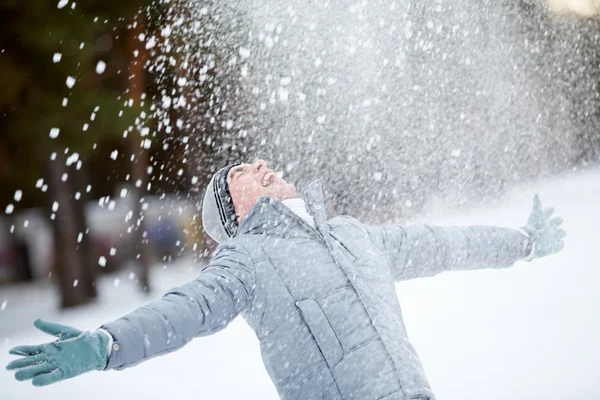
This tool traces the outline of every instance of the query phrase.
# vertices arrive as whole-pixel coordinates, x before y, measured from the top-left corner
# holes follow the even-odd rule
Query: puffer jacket
[[[218,332],[241,313],[259,338],[264,364],[282,399],[290,400],[335,399],[378,400],[435,399],[416,351],[408,339],[394,285],[395,281],[435,275],[448,270],[507,267],[525,256],[526,236],[513,229],[489,227],[439,227],[424,225],[404,227],[371,227],[345,215],[327,221],[320,183],[315,181],[303,192],[308,212],[314,217],[316,228],[312,227],[280,202],[269,197],[262,198],[242,221],[235,237],[218,247],[208,265],[195,280],[169,291],[160,299],[140,308],[120,319],[101,326],[113,336],[114,344],[106,369],[124,369],[149,358],[179,349],[193,338]]]

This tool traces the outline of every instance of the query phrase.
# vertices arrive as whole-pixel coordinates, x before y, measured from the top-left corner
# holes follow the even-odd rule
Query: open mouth
[[[263,187],[267,187],[272,184],[276,176],[277,175],[273,172],[269,172],[263,177],[262,184]]]

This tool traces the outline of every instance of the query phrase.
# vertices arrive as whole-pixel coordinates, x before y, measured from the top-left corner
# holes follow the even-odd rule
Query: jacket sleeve
[[[445,271],[456,270],[465,270],[489,268],[504,268],[512,265],[517,261],[527,256],[531,250],[528,237],[517,230],[506,228],[479,226],[455,227],[441,227],[422,224],[404,227],[366,227],[373,242],[383,251],[388,254],[391,261],[392,275],[395,281],[399,281],[422,277],[429,277]]]
[[[114,340],[106,369],[115,369],[119,370],[130,367],[150,358],[177,350],[196,337],[209,335],[222,329],[250,304],[255,284],[255,271],[250,256],[244,247],[238,244],[228,242],[218,247],[211,261],[193,281],[168,291],[162,298],[139,308],[127,315],[110,323],[104,324],[101,328],[110,333]]]

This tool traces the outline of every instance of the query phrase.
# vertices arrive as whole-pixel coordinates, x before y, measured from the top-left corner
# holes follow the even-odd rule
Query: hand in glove
[[[534,203],[533,208],[526,225],[522,228],[529,236],[534,248],[533,253],[530,259],[542,257],[553,254],[559,251],[564,247],[564,243],[562,239],[566,236],[566,232],[558,227],[563,223],[562,217],[557,217],[550,219],[554,211],[553,207],[542,210],[541,202],[537,193],[534,197]]]
[[[19,346],[9,349],[10,354],[19,355],[25,357],[13,361],[6,366],[8,370],[18,369],[14,377],[20,381],[31,379],[34,386],[44,386],[94,370],[103,370],[107,364],[108,356],[108,345],[109,339],[107,335],[99,331],[91,332],[84,332],[74,328],[56,323],[38,319],[33,323],[37,328],[46,333],[58,337],[56,341],[41,345]]]

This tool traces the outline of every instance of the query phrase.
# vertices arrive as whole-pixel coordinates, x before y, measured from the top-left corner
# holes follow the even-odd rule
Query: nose
[[[260,159],[253,164],[253,168],[255,173],[259,172],[262,169],[266,169],[267,167],[266,163],[264,160]]]

